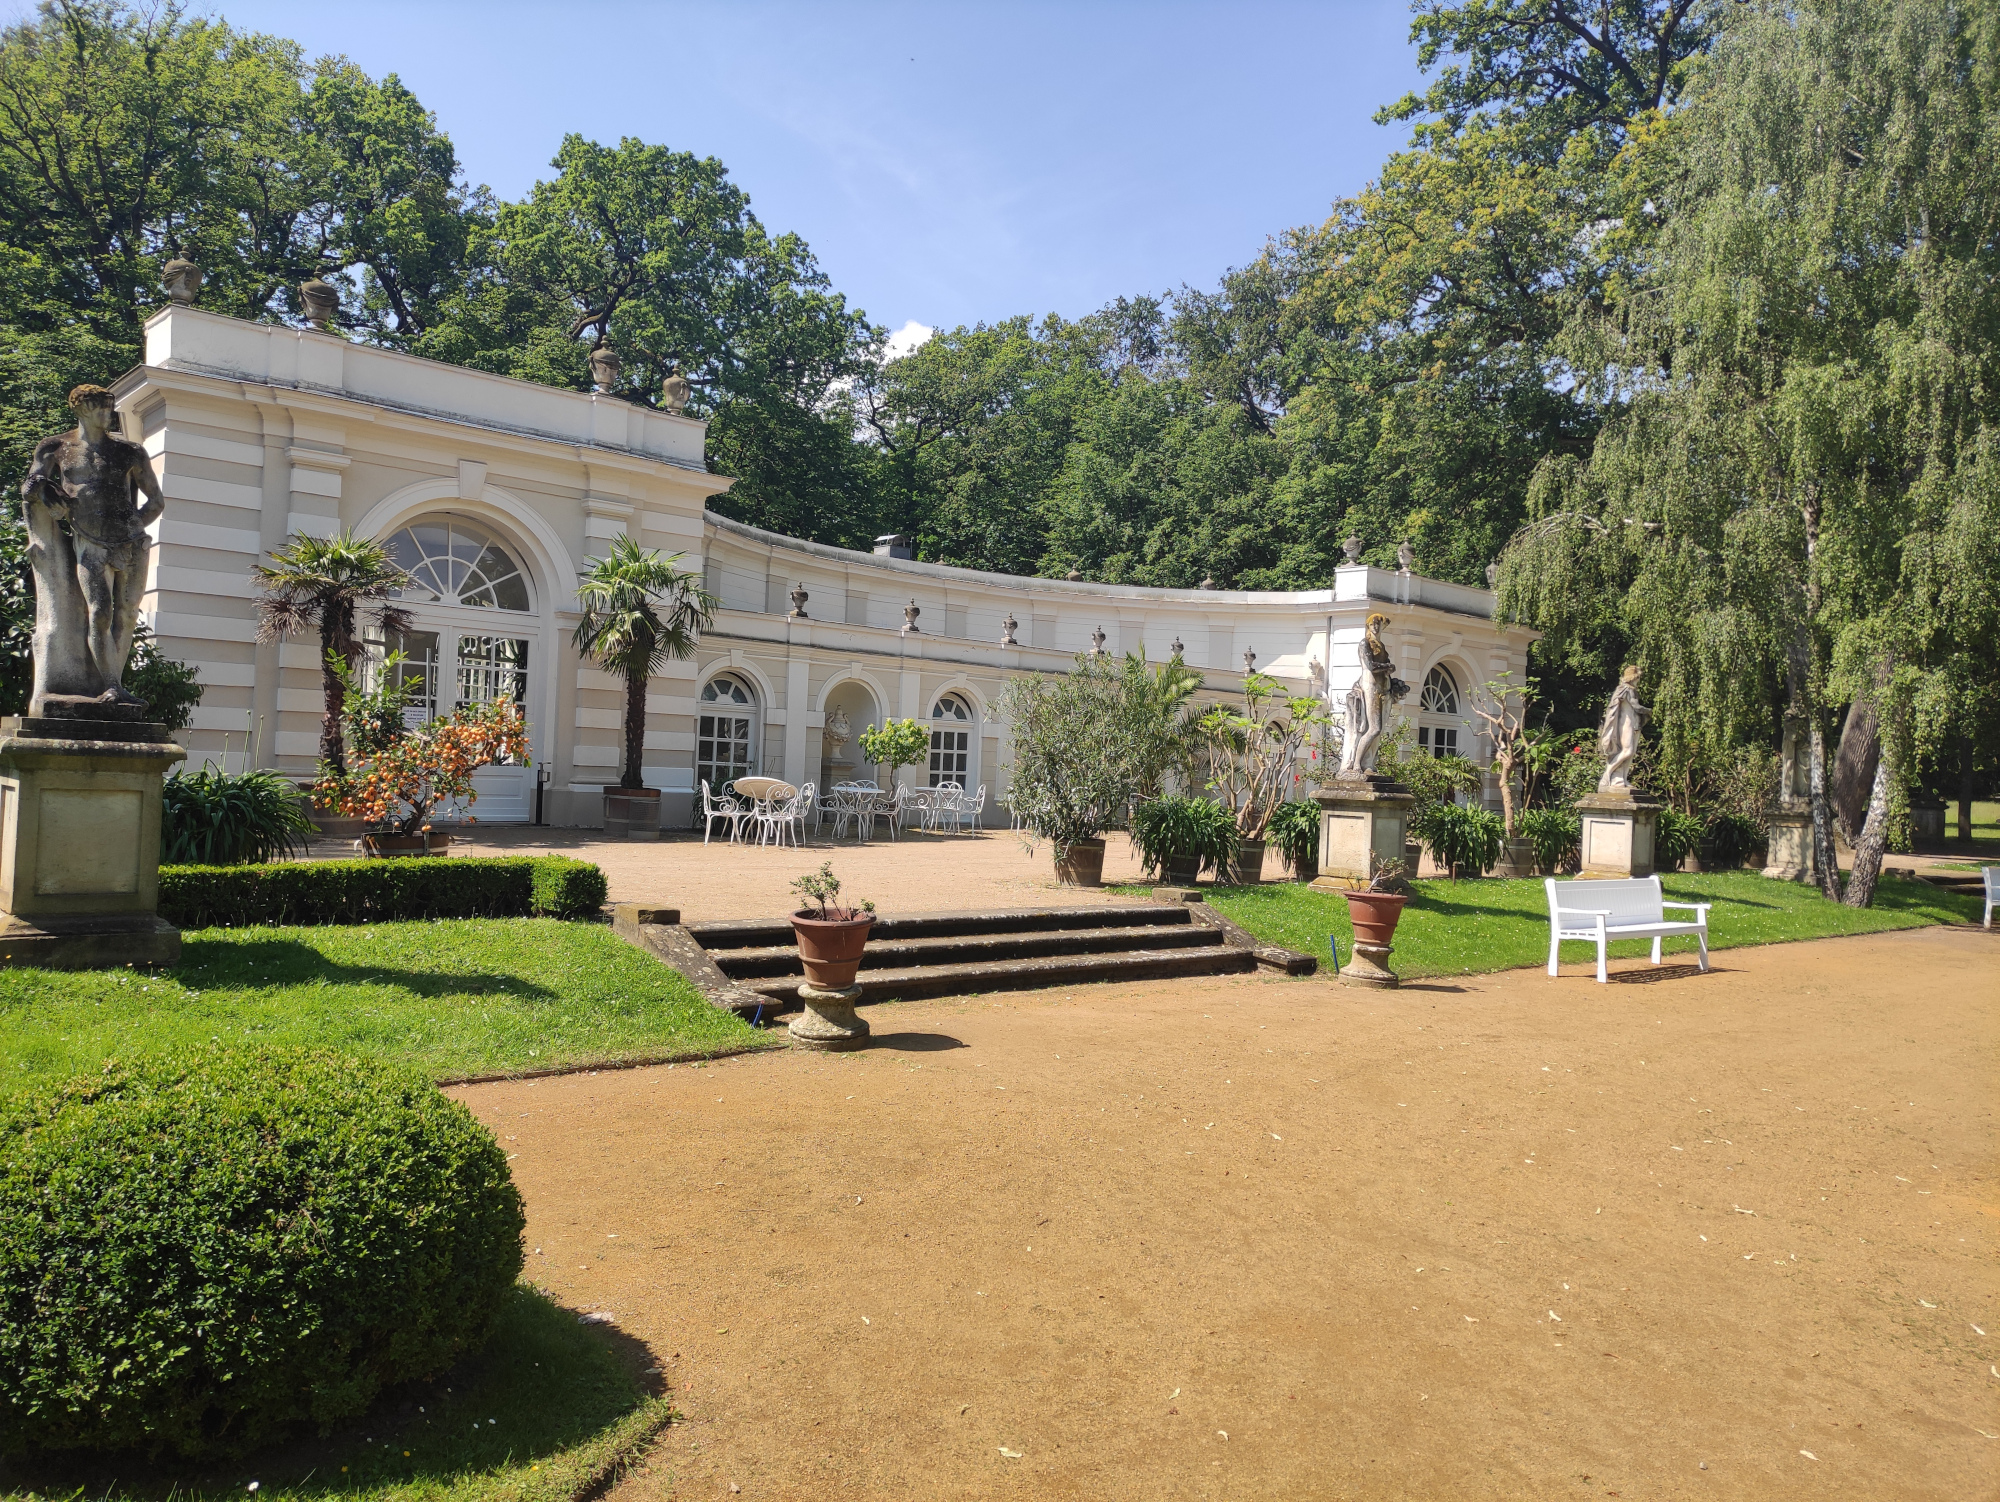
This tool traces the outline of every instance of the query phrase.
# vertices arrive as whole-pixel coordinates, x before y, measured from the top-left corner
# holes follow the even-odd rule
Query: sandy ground
[[[654,1353],[684,1416],[614,1502],[701,1498],[1994,1498],[2000,1489],[2000,1339],[1994,1093],[2000,935],[1937,929],[1719,954],[1713,975],[1626,961],[1612,985],[1527,971],[1375,994],[1262,976],[1096,987],[874,1008],[875,1046],[855,1055],[782,1054],[459,1090],[506,1143],[529,1208],[530,1277],[580,1310],[605,1310]]]
[[[1130,901],[1113,893],[1056,886],[1050,847],[1044,842],[1030,856],[1020,836],[1001,831],[929,835],[907,831],[900,840],[875,839],[865,844],[816,838],[804,848],[732,846],[720,838],[709,844],[679,836],[655,842],[605,842],[596,831],[502,828],[477,829],[462,854],[554,853],[590,860],[605,869],[612,899],[681,907],[685,921],[781,916],[795,906],[788,882],[830,859],[848,894],[872,900],[886,913]],[[1143,876],[1123,834],[1108,836],[1104,876],[1107,882],[1138,882]],[[1280,875],[1281,857],[1266,853],[1271,874]]]

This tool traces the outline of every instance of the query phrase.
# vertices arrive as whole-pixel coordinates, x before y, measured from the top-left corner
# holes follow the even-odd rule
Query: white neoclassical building
[[[1168,590],[1022,577],[915,562],[892,544],[867,554],[768,533],[713,515],[705,502],[732,482],[704,469],[704,424],[602,395],[559,390],[356,344],[323,332],[251,323],[172,305],[147,323],[145,361],[115,383],[127,432],[148,447],[168,498],[144,609],[167,654],[197,666],[206,692],[186,740],[195,758],[312,772],[322,700],[314,640],[259,643],[250,567],[297,532],[383,537],[416,582],[403,594],[416,626],[396,647],[427,667],[431,710],[511,693],[530,723],[531,760],[479,773],[481,820],[526,823],[537,811],[554,825],[601,824],[601,788],[619,777],[622,685],[581,658],[572,644],[578,572],[618,534],[687,558],[722,605],[696,656],[659,674],[647,699],[646,770],[670,825],[690,822],[696,787],[753,771],[822,784],[864,771],[850,736],[888,716],[930,722],[932,760],[903,774],[919,782],[949,778],[1005,795],[1011,758],[997,700],[1012,676],[1069,669],[1080,651],[1181,653],[1217,693],[1239,689],[1246,661],[1303,691],[1322,680],[1337,706],[1354,676],[1365,615],[1385,612],[1401,675],[1417,689],[1403,707],[1424,746],[1486,759],[1469,696],[1504,671],[1523,679],[1530,632],[1493,623],[1489,592],[1361,565],[1337,569],[1330,589],[1296,592]],[[829,744],[828,720],[851,731],[847,744]]]

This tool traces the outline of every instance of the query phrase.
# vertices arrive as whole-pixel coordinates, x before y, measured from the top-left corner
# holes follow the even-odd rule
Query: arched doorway
[[[484,526],[452,514],[421,517],[391,534],[384,542],[391,559],[411,576],[399,599],[414,621],[410,631],[366,642],[376,668],[390,653],[403,653],[400,677],[419,680],[423,687],[405,714],[413,724],[450,714],[458,707],[508,699],[527,713],[532,689],[546,669],[532,650],[539,629],[530,582],[513,548]],[[483,768],[472,776],[477,798],[471,806],[444,809],[440,823],[473,816],[486,823],[527,822],[532,816],[535,776],[531,759]]]
[[[969,790],[976,786],[978,743],[978,715],[964,695],[954,692],[941,695],[932,706],[929,766],[929,787],[951,782]]]
[[[756,692],[745,678],[725,671],[709,679],[699,694],[695,775],[697,800],[701,781],[707,781],[713,794],[720,795],[726,785],[738,777],[752,774],[758,769],[758,716]]]
[[[1432,668],[1424,680],[1420,698],[1418,740],[1420,749],[1434,756],[1461,755],[1460,732],[1464,725],[1460,712],[1460,689],[1450,669],[1441,664]]]

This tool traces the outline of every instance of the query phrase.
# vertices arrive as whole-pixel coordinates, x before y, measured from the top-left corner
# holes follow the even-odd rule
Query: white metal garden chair
[[[718,796],[713,794],[708,779],[702,779],[700,784],[705,846],[709,843],[715,822],[719,819],[728,823],[731,843],[737,842],[742,822],[750,811],[735,799],[727,795]]]
[[[981,822],[987,801],[988,785],[981,784],[972,803],[966,807],[965,814],[974,832],[982,832]]]
[[[815,784],[806,783],[788,797],[777,796],[757,812],[759,846],[769,843],[782,845],[788,833],[795,847],[801,847],[804,817],[812,810],[816,794]]]
[[[876,792],[870,799],[869,821],[886,821],[891,839],[899,839],[901,824],[905,813],[907,788],[899,784],[890,793]]]
[[[953,782],[943,782],[929,789],[925,804],[925,828],[931,832],[940,832],[948,820],[956,831],[963,795],[963,785]]]
[[[1990,929],[1992,925],[1993,915],[1996,905],[2000,905],[2000,865],[1989,864],[1983,867],[1984,891],[1984,909],[1983,926]]]

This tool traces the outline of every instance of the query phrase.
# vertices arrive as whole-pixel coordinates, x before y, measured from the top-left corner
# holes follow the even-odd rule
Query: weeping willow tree
[[[1797,718],[1808,747],[1815,846],[1827,895],[1839,897],[1826,743],[1847,707],[1880,735],[1845,900],[1870,902],[1891,816],[1921,748],[1962,731],[1992,680],[2000,637],[2000,400],[1995,337],[2000,307],[2000,9],[1974,0],[1809,0],[1738,7],[1683,108],[1642,125],[1616,166],[1627,212],[1595,239],[1615,295],[1608,312],[1576,319],[1565,336],[1570,371],[1617,411],[1586,459],[1545,462],[1530,493],[1530,518],[1502,556],[1500,612],[1544,629],[1543,654],[1609,680],[1623,657],[1641,664],[1656,700],[1657,763],[1670,767],[1773,738],[1784,715]]]

